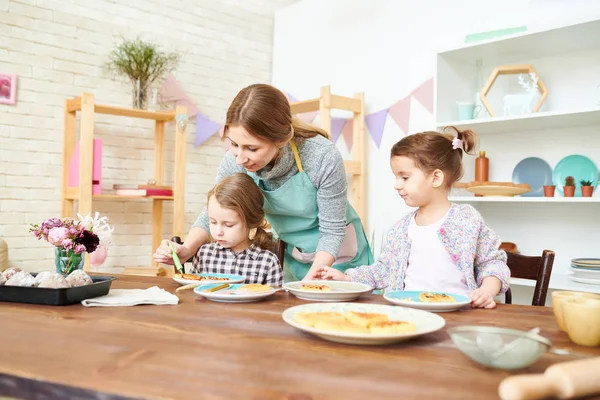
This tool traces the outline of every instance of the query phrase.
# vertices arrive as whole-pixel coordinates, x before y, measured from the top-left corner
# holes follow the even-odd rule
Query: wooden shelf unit
[[[302,101],[290,103],[292,114],[297,114],[309,112],[319,111],[320,123],[322,128],[331,136],[331,110],[335,109],[353,112],[353,135],[352,160],[344,160],[346,173],[352,176],[352,192],[351,194],[352,204],[360,217],[366,232],[367,228],[366,201],[365,140],[365,123],[364,100],[364,93],[358,93],[352,98],[331,94],[331,90],[329,85],[320,88],[320,97]]]
[[[79,97],[65,100],[64,123],[62,207],[61,211],[62,217],[72,216],[78,212],[84,216],[92,212],[92,200],[106,199],[127,201],[147,199],[153,201],[152,236],[152,251],[158,247],[162,238],[163,202],[173,200],[173,236],[183,236],[185,216],[184,210],[186,147],[187,124],[175,124],[175,144],[173,196],[122,196],[108,193],[92,195],[93,148],[94,134],[94,114],[102,114],[155,120],[154,153],[154,179],[157,185],[164,185],[165,122],[177,121],[177,115],[187,116],[186,106],[178,106],[172,111],[151,111],[123,108],[96,104],[93,94],[84,93]],[[69,187],[69,165],[77,144],[77,134],[76,130],[77,112],[80,113],[79,160],[79,187]],[[89,254],[87,254],[84,269],[89,270]],[[74,210],[74,200],[78,200],[78,211]],[[152,266],[159,266],[151,259]]]

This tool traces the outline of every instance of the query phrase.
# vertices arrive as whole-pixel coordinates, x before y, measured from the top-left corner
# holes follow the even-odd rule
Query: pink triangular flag
[[[158,94],[160,103],[173,103],[187,107],[187,113],[189,118],[194,117],[199,111],[197,107],[182,88],[180,83],[176,79],[172,73],[169,73],[166,78]]]
[[[347,118],[333,117],[331,119],[331,138],[334,143],[338,140],[342,130],[345,124],[348,119]]]
[[[407,96],[394,104],[388,109],[388,113],[393,120],[395,121],[405,134],[407,134],[409,129],[410,111],[410,107],[411,97]]]
[[[429,112],[433,113],[434,108],[433,100],[434,96],[433,77],[422,84],[410,94],[423,105]]]
[[[345,140],[347,147],[349,151],[352,149],[353,143],[353,121],[352,119],[348,119],[343,126],[341,133]]]
[[[365,122],[378,149],[380,146],[387,117],[387,109],[382,109],[382,110],[369,114],[365,118]]]
[[[317,111],[313,111],[315,112],[310,112],[297,114],[297,117],[302,120],[308,123],[312,123],[318,114],[319,112]],[[299,101],[296,97],[289,93],[285,92],[284,93],[284,94],[290,103],[294,103]]]

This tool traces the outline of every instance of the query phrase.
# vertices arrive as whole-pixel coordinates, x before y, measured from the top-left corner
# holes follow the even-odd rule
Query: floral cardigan
[[[505,293],[509,289],[510,271],[506,263],[507,259],[506,253],[499,249],[500,239],[485,223],[479,212],[470,205],[462,205],[452,204],[447,217],[438,231],[438,236],[458,268],[464,273],[468,287],[472,290],[479,288],[484,278],[490,276],[496,276],[502,283],[501,293]],[[387,288],[385,291],[403,290],[405,276],[411,244],[408,235],[408,228],[415,211],[403,216],[389,231],[384,242],[381,255],[376,263],[349,269],[345,272],[353,281],[367,284],[377,289]]]

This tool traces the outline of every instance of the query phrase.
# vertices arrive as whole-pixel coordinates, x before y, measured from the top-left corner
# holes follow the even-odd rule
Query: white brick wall
[[[154,41],[167,49],[181,51],[185,60],[174,73],[187,92],[205,114],[218,121],[223,121],[226,108],[238,90],[251,83],[271,81],[273,12],[298,0],[185,0],[177,1],[155,0],[0,0],[0,72],[18,74],[18,102],[16,106],[0,105],[0,237],[9,242],[9,264],[35,271],[53,268],[53,250],[51,244],[36,241],[28,231],[28,225],[59,214],[62,170],[63,99],[80,95],[84,90],[93,93],[98,103],[130,106],[130,87],[122,78],[114,80],[103,71],[102,66],[117,37],[140,38]],[[103,190],[111,189],[114,183],[141,183],[152,177],[153,159],[153,124],[149,121],[96,115],[96,136],[103,139]],[[94,201],[93,209],[108,216],[115,229],[114,243],[105,266],[147,266],[151,259],[151,201]],[[213,184],[217,166],[223,154],[221,143],[216,137],[197,149],[193,146],[195,127],[192,122],[189,127],[186,175],[186,232],[204,206],[206,193]],[[173,140],[167,139],[166,176],[168,184],[172,181]],[[169,237],[172,222],[171,203],[165,203],[164,237]]]

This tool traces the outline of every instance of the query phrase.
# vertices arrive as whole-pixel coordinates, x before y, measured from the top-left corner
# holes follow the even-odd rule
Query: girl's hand
[[[165,239],[161,241],[161,245],[157,248],[153,256],[156,262],[171,265],[175,264],[172,257],[172,252],[170,247],[168,243],[169,241]],[[182,263],[186,261],[185,254],[185,249],[184,245],[179,244],[172,242],[173,247],[176,253],[179,257]]]
[[[475,290],[473,290],[470,294],[472,308],[481,308],[492,309],[496,307],[496,303],[494,299],[495,296],[488,291],[483,288],[479,288]]]
[[[346,281],[350,281],[350,277],[349,277],[342,272],[334,268],[328,266],[320,265],[311,267],[311,268],[303,280],[327,280]]]

